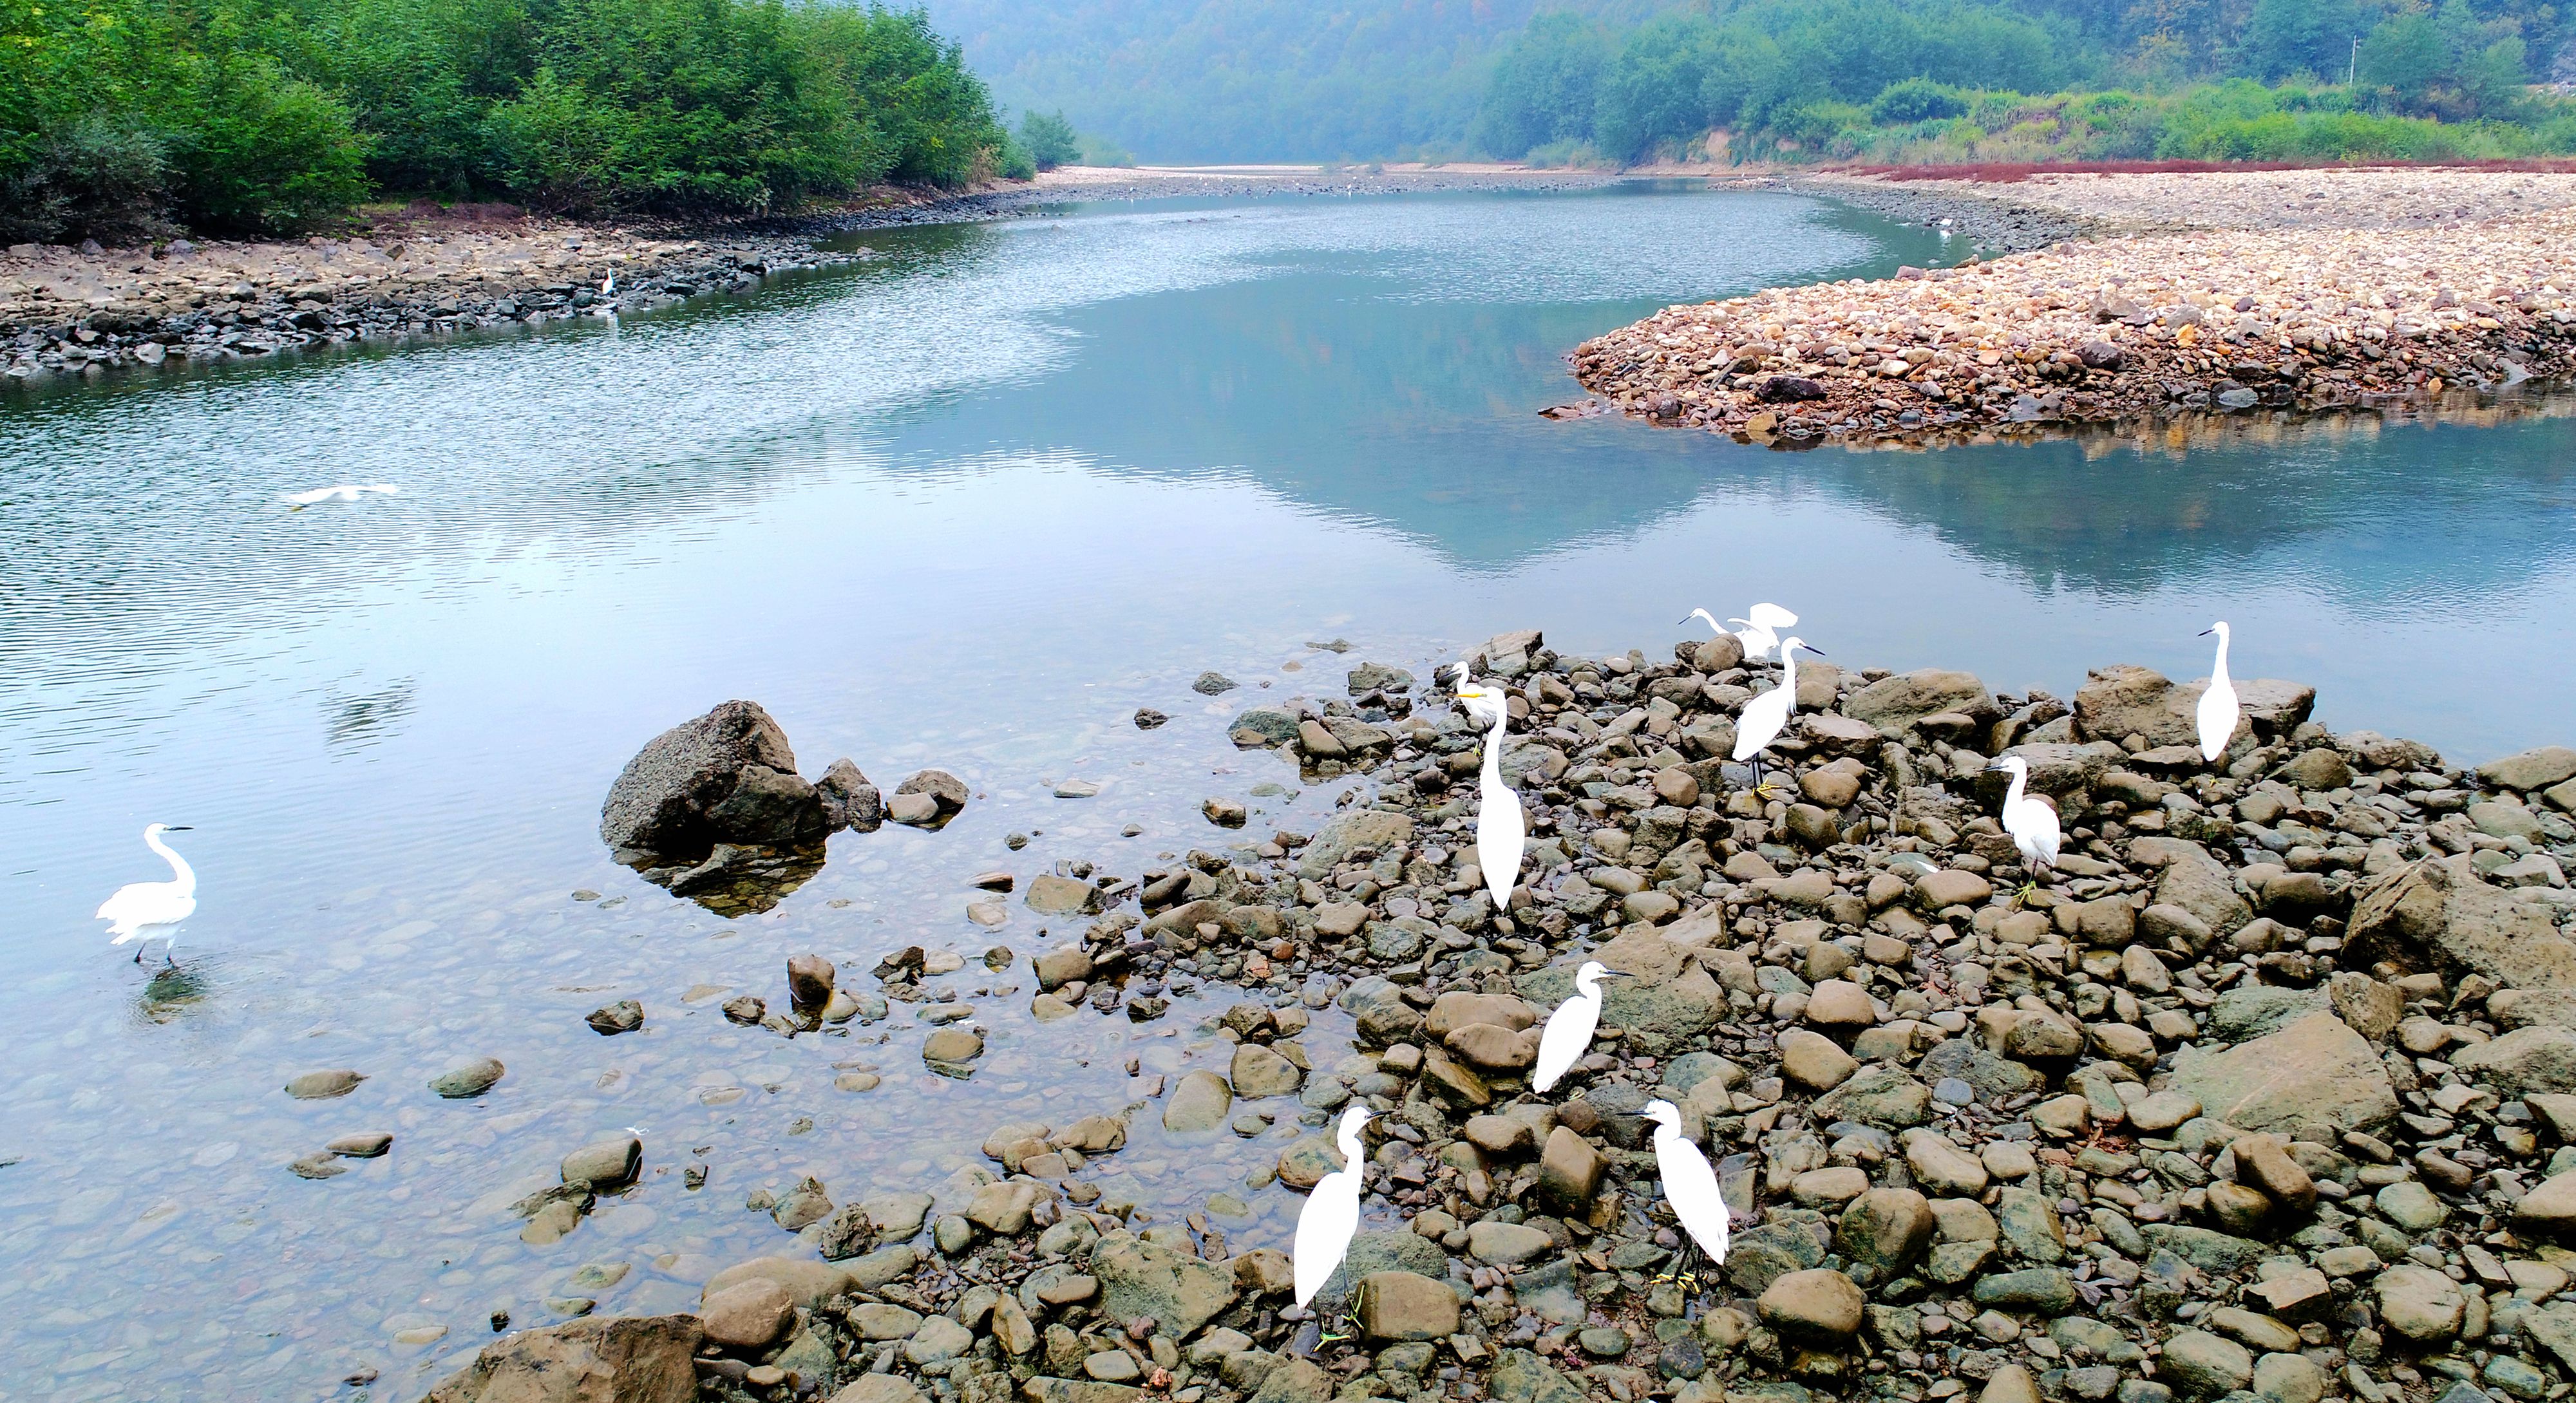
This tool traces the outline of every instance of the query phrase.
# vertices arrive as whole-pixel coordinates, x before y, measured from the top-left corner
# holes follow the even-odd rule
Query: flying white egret
[[[2230,640],[2229,624],[2220,620],[2200,636],[2217,635],[2218,641],[2210,685],[2198,703],[2196,717],[2199,746],[2206,762],[2214,763],[2224,751],[2238,723],[2240,703],[2227,671],[2227,657]]]
[[[1507,915],[1523,858],[1527,819],[1516,791],[1502,778],[1501,749],[1509,718],[1507,699],[1498,690],[1474,683],[1462,683],[1455,693],[1471,714],[1490,718],[1483,753],[1479,785],[1476,847],[1480,868],[1495,903],[1496,915]]]
[[[1536,1092],[1547,1093],[1587,1050],[1599,1021],[1603,995],[1597,983],[1602,977],[1627,977],[1596,960],[1583,963],[1575,973],[1575,991],[1551,1014],[1543,1030],[1531,1084]]]
[[[2034,876],[2025,886],[2025,894],[2035,889],[2038,871],[2055,868],[2061,839],[2060,821],[2056,810],[2043,800],[2025,795],[2028,767],[2024,756],[2006,755],[1987,767],[2007,772],[2012,777],[2001,810],[2001,821]]]
[[[1732,758],[1738,762],[1753,760],[1756,792],[1762,791],[1759,755],[1782,731],[1795,707],[1796,684],[1793,651],[1802,647],[1821,656],[1821,652],[1793,636],[1779,644],[1782,668],[1779,685],[1747,702],[1739,716]]]
[[[1653,1141],[1663,1191],[1686,1234],[1714,1266],[1723,1264],[1729,1244],[1729,1212],[1723,1200],[1714,1170],[1701,1150],[1682,1133],[1680,1110],[1668,1101],[1658,1099],[1647,1102],[1642,1113],[1657,1123]]]
[[[1780,644],[1776,630],[1795,627],[1799,617],[1774,603],[1763,602],[1750,607],[1748,618],[1730,618],[1727,622],[1747,625],[1734,635],[1743,643],[1748,660],[1768,657]]]
[[[196,874],[180,856],[163,842],[161,834],[173,831],[190,831],[188,827],[153,823],[144,829],[144,843],[171,865],[175,879],[165,882],[135,882],[120,888],[97,909],[96,918],[110,921],[111,944],[121,945],[135,939],[145,943],[155,936],[165,939],[165,960],[171,959],[177,925],[193,914],[196,906]],[[140,943],[134,960],[140,963],[144,949]]]
[[[1326,1174],[1314,1185],[1300,1213],[1291,1252],[1296,1306],[1305,1307],[1340,1266],[1358,1225],[1364,1157],[1361,1129],[1372,1117],[1367,1107],[1355,1105],[1346,1110],[1335,1136],[1346,1160],[1343,1169]]]
[[[363,494],[371,492],[392,495],[399,493],[398,486],[391,484],[340,484],[287,495],[285,500],[292,504],[292,509],[299,510],[326,501],[357,502]]]

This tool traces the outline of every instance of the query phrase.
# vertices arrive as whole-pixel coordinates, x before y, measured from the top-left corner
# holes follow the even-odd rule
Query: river
[[[2576,618],[2576,424],[2540,413],[2491,426],[2261,425],[2144,445],[2099,439],[1909,453],[1779,452],[1613,419],[1549,422],[1534,411],[1577,396],[1562,352],[1660,304],[1945,259],[1935,235],[1801,197],[1639,184],[1602,190],[1076,205],[1029,219],[849,235],[868,260],[652,317],[130,379],[0,400],[0,1050],[0,1397],[352,1397],[342,1378],[372,1369],[375,1396],[411,1398],[490,1335],[492,1314],[543,1324],[576,1294],[618,1313],[687,1308],[710,1269],[794,1244],[744,1197],[812,1173],[839,1199],[949,1185],[995,1124],[1112,1112],[1225,1051],[1199,1024],[1235,997],[1221,986],[1181,994],[1167,1019],[1033,1022],[1027,956],[1069,933],[1018,903],[998,931],[966,920],[973,875],[1083,861],[1126,876],[1232,837],[1198,817],[1206,796],[1249,798],[1253,832],[1313,829],[1341,795],[1224,740],[1225,718],[1251,701],[1333,693],[1364,658],[1423,669],[1498,630],[1538,626],[1564,652],[1668,647],[1684,614],[1779,600],[1837,664],[1970,667],[1997,688],[2073,692],[2089,666],[2129,661],[2200,676],[2210,620],[2234,624],[2236,673],[2312,682],[2329,723],[2427,739],[2461,762],[2568,739]],[[729,696],[760,699],[785,725],[808,775],[846,754],[884,786],[931,764],[965,776],[978,796],[946,830],[840,835],[822,872],[770,911],[729,920],[641,884],[596,842],[599,797],[643,740]],[[725,1022],[713,991],[781,997],[785,956],[819,949],[862,989],[878,957],[909,943],[968,956],[952,986],[994,1044],[970,1080],[929,1074],[914,1013],[796,1040]],[[1277,1125],[1212,1145],[1164,1134],[1149,1107],[1100,1182],[1163,1217],[1206,1209],[1242,1246],[1282,1243],[1296,1199],[1257,1182],[1298,1119],[1276,1101]],[[527,1246],[507,1208],[584,1141],[631,1126],[647,1141],[646,1181],[558,1244]],[[204,882],[173,974],[135,965],[88,914],[118,884],[164,875],[136,835],[167,821]],[[287,1162],[356,1130],[392,1131],[392,1153],[308,1183]],[[481,1099],[440,1101],[426,1081],[477,1054],[510,1068]],[[382,480],[400,495],[290,513],[285,492]],[[289,1076],[345,1066],[370,1078],[346,1098],[289,1100]],[[648,1008],[644,1033],[602,1039],[581,1015],[627,996]],[[1308,1042],[1328,1065],[1348,1024],[1327,1010]],[[613,1287],[571,1285],[585,1263],[626,1265]],[[1210,668],[1243,684],[1211,700],[1188,685]]]

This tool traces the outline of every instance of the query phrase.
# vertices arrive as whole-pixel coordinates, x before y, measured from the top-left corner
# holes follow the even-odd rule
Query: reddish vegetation
[[[1861,165],[1835,168],[1843,173],[1876,176],[1891,180],[1961,180],[1985,183],[2017,183],[2035,175],[2144,174],[2272,171],[2314,169],[2444,168],[2559,173],[2576,172],[2576,159],[2499,159],[2479,161],[2429,162],[2381,161],[2355,162],[2226,162],[2175,159],[2021,163],[2005,162],[1905,165]]]

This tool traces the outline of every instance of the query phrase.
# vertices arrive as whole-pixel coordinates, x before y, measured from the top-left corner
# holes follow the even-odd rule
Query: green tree
[[[1019,135],[1020,143],[1036,170],[1043,171],[1079,161],[1080,143],[1075,129],[1060,109],[1051,115],[1032,111],[1024,114]]]

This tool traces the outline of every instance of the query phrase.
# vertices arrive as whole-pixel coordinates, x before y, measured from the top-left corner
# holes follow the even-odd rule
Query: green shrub
[[[1074,128],[1060,110],[1050,115],[1032,111],[1024,114],[1019,135],[1019,143],[1035,170],[1044,171],[1077,161],[1080,156],[1080,142]]]
[[[1965,115],[1969,105],[1957,89],[1917,77],[1891,84],[1879,92],[1868,106],[1868,120],[1881,125],[1901,125]]]
[[[123,115],[89,115],[52,134],[18,171],[0,180],[0,242],[71,242],[90,237],[112,246],[139,242],[168,232],[169,152],[158,132]]]

